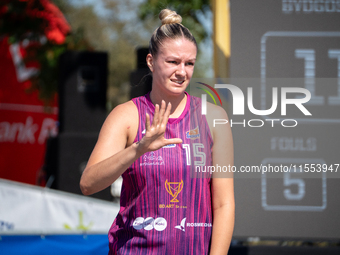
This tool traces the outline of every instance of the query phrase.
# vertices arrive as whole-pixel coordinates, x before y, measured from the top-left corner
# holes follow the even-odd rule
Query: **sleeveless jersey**
[[[181,138],[184,143],[168,145],[156,151],[146,153],[134,162],[122,175],[123,179],[120,202],[120,210],[109,231],[109,238],[110,254],[128,254],[132,255],[147,254],[153,255],[170,254],[209,254],[212,228],[211,193],[210,186],[211,178],[198,178],[195,174],[193,165],[212,165],[212,146],[213,142],[205,116],[201,114],[201,100],[186,93],[187,99],[185,109],[178,118],[169,118],[164,138]],[[139,125],[135,141],[140,141],[145,133],[146,112],[150,115],[152,123],[155,108],[148,95],[132,99],[138,109],[139,117]]]

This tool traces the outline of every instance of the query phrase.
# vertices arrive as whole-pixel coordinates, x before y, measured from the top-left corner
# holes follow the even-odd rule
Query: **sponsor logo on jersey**
[[[181,204],[183,205],[179,204],[178,205],[179,201],[177,198],[177,197],[182,190],[183,188],[183,180],[182,180],[179,182],[168,182],[168,180],[166,180],[165,183],[165,188],[168,193],[172,198],[170,202],[172,203],[168,204],[159,204],[159,208],[170,209],[186,209],[187,207],[188,206]],[[172,204],[175,203],[177,204]]]
[[[175,228],[183,231],[184,233],[185,231],[185,229],[189,227],[212,227],[212,223],[193,223],[187,222],[186,224],[186,218],[183,218],[180,224],[180,225],[175,226]]]
[[[135,219],[133,223],[133,228],[137,230],[139,230],[143,229],[149,231],[153,229],[158,230],[156,231],[161,231],[165,230],[167,226],[167,222],[163,217],[159,217],[155,219],[151,217],[147,217],[145,220],[143,217],[139,217]]]
[[[139,166],[148,165],[164,165],[164,162],[162,156],[156,156],[154,152],[152,151],[153,152],[144,154],[143,158],[143,162],[139,164],[141,165]]]
[[[165,205],[167,204],[159,204],[159,208],[172,209],[185,209],[188,207],[184,205],[170,204]]]
[[[170,202],[179,202],[177,198],[178,194],[182,191],[183,187],[183,180],[180,181],[182,182],[168,182],[168,180],[166,180],[165,183],[165,187],[167,191],[173,198]]]
[[[191,139],[195,139],[200,137],[199,129],[198,126],[197,127],[191,130],[187,131],[186,132],[186,138]]]
[[[180,224],[181,225],[175,226],[175,228],[183,231],[184,233],[185,231],[185,224],[186,218],[184,218],[184,220],[183,218]]]
[[[163,148],[172,148],[176,146],[176,144],[170,144],[163,146]]]

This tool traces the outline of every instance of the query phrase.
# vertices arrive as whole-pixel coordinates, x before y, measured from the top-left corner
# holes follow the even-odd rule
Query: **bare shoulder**
[[[137,107],[135,105],[132,101],[126,102],[117,106],[110,112],[101,128],[98,140],[93,150],[88,163],[90,165],[97,163],[113,155],[127,147],[131,145],[137,133],[139,120]]]
[[[213,139],[218,135],[217,133],[218,131],[223,132],[223,129],[228,128],[229,124],[229,119],[227,114],[225,110],[220,106],[207,102],[207,112],[206,117]],[[222,127],[222,123],[224,123],[223,125]]]
[[[228,116],[226,112],[223,107],[222,107],[218,105],[213,104],[209,102],[207,102],[207,119],[215,119],[220,118],[220,119],[224,118],[228,119]]]
[[[127,146],[133,143],[133,141],[137,132],[139,122],[138,111],[136,106],[131,100],[127,102],[117,106],[111,111],[103,125],[100,136],[107,136],[105,135],[114,136],[122,136],[126,138]]]
[[[138,119],[132,117],[138,117],[138,112],[137,108],[131,100],[127,102],[119,105],[114,108],[109,114],[104,123],[102,129],[120,127],[127,127],[137,121],[138,123]]]
[[[213,144],[213,164],[216,165],[217,164],[221,166],[232,166],[234,163],[234,157],[233,142],[232,131],[229,122],[228,116],[226,112],[222,107],[212,104],[208,104],[207,107],[207,116],[206,114],[208,124],[211,131],[214,143]],[[217,200],[215,195],[215,202],[220,200],[220,202],[214,204],[214,208],[219,207],[223,202],[224,204],[223,186],[227,185],[230,186],[230,181],[232,173],[225,172],[227,173],[221,172],[223,173],[214,173],[214,177],[223,177],[221,178],[214,179],[213,184],[213,189],[215,190],[215,194],[219,194]],[[217,193],[215,189],[219,189],[218,190],[223,193]]]

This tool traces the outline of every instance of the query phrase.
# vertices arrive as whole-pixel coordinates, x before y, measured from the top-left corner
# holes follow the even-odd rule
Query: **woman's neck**
[[[187,99],[187,95],[184,93],[179,96],[164,96],[164,94],[157,93],[157,91],[153,90],[150,93],[150,97],[151,101],[154,105],[159,104],[157,105],[161,105],[162,100],[164,100],[166,104],[167,105],[170,101],[171,105],[171,109],[170,118],[176,118],[180,116],[184,110],[186,105]]]

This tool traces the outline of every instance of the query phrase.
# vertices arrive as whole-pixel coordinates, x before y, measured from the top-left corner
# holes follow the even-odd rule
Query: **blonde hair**
[[[149,44],[149,52],[152,56],[156,56],[158,54],[159,48],[165,40],[170,39],[176,39],[182,37],[194,43],[197,50],[197,45],[196,41],[194,37],[189,30],[181,24],[182,20],[182,17],[174,11],[168,9],[164,9],[159,13],[159,18],[163,24],[155,30],[151,37]]]

